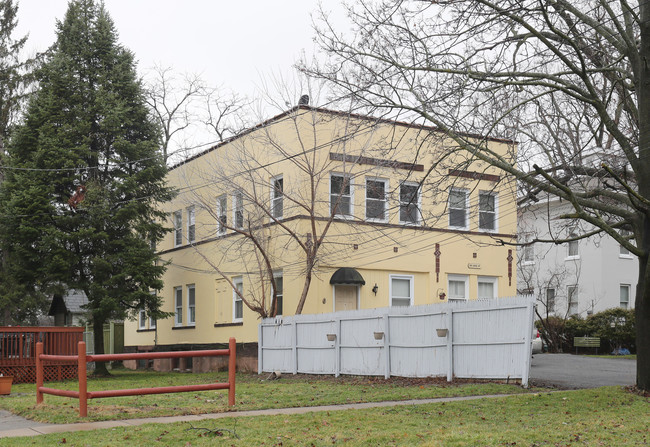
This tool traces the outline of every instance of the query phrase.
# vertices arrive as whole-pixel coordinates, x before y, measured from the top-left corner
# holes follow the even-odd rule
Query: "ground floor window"
[[[182,287],[174,287],[175,313],[175,326],[182,326],[183,320],[183,304]]]
[[[567,290],[568,312],[571,315],[578,313],[578,285],[571,285],[573,286],[568,286]]]
[[[239,277],[233,279],[233,283],[235,288],[233,291],[233,322],[241,322],[243,319],[243,302],[242,298],[243,292],[243,278]]]
[[[188,321],[188,325],[195,325],[196,321],[195,302],[195,285],[187,285],[188,303],[188,316],[187,314]]]
[[[624,309],[628,309],[629,307],[630,291],[630,285],[625,284],[621,284],[620,287],[620,307]]]
[[[497,296],[498,286],[497,277],[483,276],[479,276],[477,281],[478,287],[478,299],[495,299]]]
[[[469,279],[467,275],[463,275],[449,274],[448,277],[448,300],[452,301],[455,300],[467,300],[469,295]]]
[[[276,300],[276,304],[277,310],[276,315],[283,315],[283,278],[282,273],[275,273],[274,276]]]
[[[390,306],[409,306],[413,305],[414,276],[410,275],[390,275]]]

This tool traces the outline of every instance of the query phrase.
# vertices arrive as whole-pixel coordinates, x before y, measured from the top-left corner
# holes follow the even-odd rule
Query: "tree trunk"
[[[638,388],[644,390],[650,390],[650,286],[650,266],[648,262],[648,255],[639,258],[639,278],[637,286],[635,302],[635,317],[636,339],[637,361],[637,374],[636,383]],[[646,253],[650,250],[650,219],[645,219],[643,236],[643,246]]]
[[[94,346],[94,354],[104,354],[104,333],[103,328],[105,319],[93,315]],[[105,362],[95,362],[95,370],[93,375],[98,376],[110,376]]]

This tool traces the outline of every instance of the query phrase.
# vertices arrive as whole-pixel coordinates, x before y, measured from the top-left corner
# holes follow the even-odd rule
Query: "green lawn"
[[[413,445],[436,446],[608,446],[646,445],[650,440],[647,422],[650,411],[649,399],[630,393],[619,387],[607,387],[598,389],[550,393],[546,392],[488,399],[362,410],[346,410],[297,415],[230,418],[194,422],[193,426],[213,430],[194,430],[190,423],[162,424],[148,424],[143,426],[0,440],[0,446],[55,445],[64,443],[71,446],[116,446],[120,445],[203,446],[225,445],[232,446],[312,446],[334,445],[357,446],[391,446]]]
[[[586,355],[587,357],[608,358],[615,359],[619,359],[636,360],[637,357],[636,354],[631,354],[629,355]]]
[[[362,402],[492,394],[507,394],[531,392],[513,384],[491,383],[458,383],[450,385],[443,379],[415,379],[395,378],[388,380],[372,377],[343,377],[335,378],[328,376],[283,375],[279,380],[265,380],[267,375],[247,374],[237,374],[236,385],[236,405],[233,410],[245,410],[309,406]],[[61,423],[108,420],[220,412],[228,411],[226,390],[97,399],[88,400],[88,418],[78,418],[78,399],[45,395],[43,404],[36,407],[35,384],[13,385],[11,396],[0,398],[0,408],[33,420],[42,422]],[[113,377],[102,379],[89,379],[88,390],[99,390],[135,388],[207,383],[217,380],[221,382],[227,381],[226,373],[189,374],[185,373],[161,373],[141,371],[116,370]],[[47,383],[50,388],[77,389],[77,381]]]

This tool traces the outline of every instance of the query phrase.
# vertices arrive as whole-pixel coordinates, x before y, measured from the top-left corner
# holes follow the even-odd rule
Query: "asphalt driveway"
[[[585,388],[592,388],[613,385],[634,385],[636,381],[636,360],[601,358],[567,354],[536,354],[531,361],[530,381],[532,385],[549,386],[572,389]]]

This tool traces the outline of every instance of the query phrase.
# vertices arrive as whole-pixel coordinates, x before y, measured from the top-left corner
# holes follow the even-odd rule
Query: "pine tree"
[[[136,72],[133,54],[118,43],[115,27],[103,5],[90,0],[75,0],[70,3],[63,22],[57,22],[57,39],[43,66],[36,72],[40,87],[29,102],[24,122],[15,132],[9,146],[10,168],[2,189],[5,218],[1,224],[4,244],[19,267],[17,271],[21,283],[40,291],[54,292],[66,288],[82,289],[88,297],[94,332],[94,353],[103,353],[103,325],[108,319],[134,316],[139,309],[145,309],[153,318],[165,316],[160,310],[161,300],[152,291],[161,290],[164,267],[155,253],[154,244],[162,238],[166,230],[160,223],[165,218],[156,205],[171,198],[174,194],[165,184],[166,167],[158,151],[159,131],[149,114]],[[105,365],[97,365],[96,374],[107,374]]]

